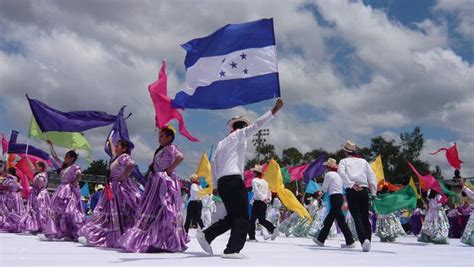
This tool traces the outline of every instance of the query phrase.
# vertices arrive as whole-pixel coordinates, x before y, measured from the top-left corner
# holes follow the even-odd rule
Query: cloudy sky
[[[474,176],[474,0],[400,1],[373,0],[359,1],[287,1],[246,0],[232,1],[167,1],[57,0],[0,0],[0,132],[20,131],[25,142],[31,113],[23,94],[39,99],[60,110],[100,110],[115,114],[123,103],[133,115],[127,122],[135,145],[134,157],[143,168],[150,162],[157,142],[154,126],[154,112],[146,86],[155,80],[163,57],[168,61],[168,91],[172,97],[184,86],[184,51],[179,45],[191,39],[208,35],[225,24],[245,22],[268,17],[274,17],[282,95],[286,102],[285,110],[270,124],[271,135],[268,139],[279,151],[292,145],[304,152],[319,147],[335,151],[346,139],[353,139],[361,146],[369,145],[371,137],[378,135],[397,139],[400,132],[410,131],[417,125],[421,126],[427,140],[423,158],[442,167],[445,176],[451,177],[452,172],[443,156],[430,156],[428,152],[456,142],[464,162],[462,176]],[[224,111],[188,110],[184,112],[188,130],[202,140],[196,144],[178,136],[177,143],[185,154],[185,162],[179,169],[180,174],[187,175],[195,169],[201,154],[227,134],[226,121],[233,115],[244,114],[253,119],[270,108],[274,101],[269,101]],[[102,148],[108,127],[85,132],[94,147],[94,158],[106,158]],[[45,143],[30,142],[46,149]]]

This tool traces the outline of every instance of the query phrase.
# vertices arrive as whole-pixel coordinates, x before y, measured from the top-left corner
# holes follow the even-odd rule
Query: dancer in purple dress
[[[60,185],[58,186],[51,199],[51,204],[48,213],[47,224],[42,233],[38,235],[41,240],[45,241],[49,241],[53,239],[60,239],[77,241],[78,235],[77,233],[84,222],[85,216],[81,201],[79,182],[82,174],[79,166],[75,164],[78,156],[76,152],[71,150],[64,155],[64,161],[59,169]],[[56,161],[60,162],[58,157],[51,142],[48,141],[51,147],[51,154]]]
[[[181,190],[178,178],[175,172],[175,168],[183,161],[183,155],[173,143],[175,133],[171,127],[165,127],[160,130],[159,139],[160,147],[156,150],[153,161],[149,168],[148,181],[139,208],[135,217],[135,224],[131,229],[127,230],[119,240],[120,246],[127,251],[134,252],[153,252],[157,251],[176,252],[180,252],[187,249],[186,243],[189,243],[189,237],[185,231],[183,224],[181,201]]]
[[[32,183],[32,190],[29,195],[26,207],[26,212],[22,219],[20,223],[20,227],[22,231],[31,233],[35,234],[45,229],[47,220],[47,213],[51,203],[50,196],[47,190],[47,186],[48,176],[46,170],[46,163],[38,161],[35,165],[36,165],[34,169],[35,173]],[[33,166],[29,160],[28,161],[33,168]]]
[[[136,185],[130,178],[130,174],[134,167],[134,162],[130,156],[130,149],[129,143],[125,140],[119,140],[115,146],[110,148],[113,153],[113,159],[110,165],[109,185],[110,185],[112,194],[106,193],[102,193],[98,204],[95,208],[91,218],[88,221],[79,231],[80,236],[78,240],[80,243],[86,246],[107,247],[112,248],[119,247],[117,241],[123,233],[134,225],[134,216],[139,204],[140,198],[140,193]],[[109,140],[109,146],[113,146],[112,140]]]
[[[22,190],[22,186],[20,184],[16,175],[16,169],[13,167],[9,167],[7,175],[2,183],[2,187],[5,192],[3,196],[3,220],[0,226],[0,230],[8,232],[15,233],[21,232],[19,225],[22,217],[25,213],[25,208],[21,194],[19,191]]]

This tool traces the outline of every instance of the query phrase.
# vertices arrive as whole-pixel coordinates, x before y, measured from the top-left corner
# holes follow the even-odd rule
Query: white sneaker
[[[341,244],[341,248],[355,248],[355,242],[349,245],[345,244]]]
[[[221,255],[222,258],[229,259],[247,259],[249,258],[245,255],[240,253],[235,253],[225,254],[225,253]]]
[[[369,252],[371,248],[371,243],[367,238],[362,245],[363,251],[364,252]]]
[[[51,241],[52,239],[45,236],[45,234],[39,234],[37,235],[40,240],[43,241]]]
[[[256,239],[248,239],[247,242],[260,242]]]
[[[213,255],[213,251],[211,246],[207,241],[205,237],[205,235],[199,228],[196,232],[196,237],[201,247],[207,254],[212,255]]]
[[[78,239],[78,242],[84,246],[88,247],[89,246],[90,246],[89,242],[87,240],[84,236],[80,236]]]
[[[263,238],[265,241],[270,239],[271,237],[271,235],[263,235]]]
[[[323,242],[320,241],[315,237],[312,239],[314,243],[321,247],[324,247],[325,246]]]
[[[276,229],[275,228],[271,236],[271,240],[274,241],[279,235],[279,231]]]

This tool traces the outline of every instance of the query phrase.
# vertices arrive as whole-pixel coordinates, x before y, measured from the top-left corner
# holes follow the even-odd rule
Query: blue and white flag
[[[186,74],[186,88],[177,94],[172,103],[173,107],[178,108],[211,109],[225,109],[257,102],[281,96],[280,91],[277,64],[273,19],[262,19],[257,21],[238,24],[229,24],[221,28],[209,36],[192,40],[182,45],[187,52],[185,60]]]

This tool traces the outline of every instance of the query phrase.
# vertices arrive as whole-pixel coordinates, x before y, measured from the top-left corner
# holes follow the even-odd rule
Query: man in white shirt
[[[352,248],[355,246],[352,234],[346,222],[345,217],[342,211],[343,199],[343,184],[342,179],[337,172],[337,163],[335,159],[329,158],[324,164],[326,167],[326,172],[321,190],[326,194],[330,194],[330,210],[325,219],[323,225],[324,225],[317,237],[313,238],[313,241],[320,246],[324,246],[324,243],[328,236],[335,219],[345,238],[346,244],[341,245],[342,248]]]
[[[345,188],[347,189],[346,194],[349,210],[354,220],[355,225],[359,241],[361,242],[364,252],[370,251],[371,247],[371,238],[372,232],[369,217],[369,192],[374,199],[377,192],[377,186],[376,177],[369,163],[364,159],[357,157],[355,153],[356,147],[355,143],[349,140],[343,147],[346,157],[340,161],[338,168],[338,172],[342,179]]]
[[[226,218],[218,221],[202,232],[198,231],[196,236],[201,246],[205,252],[212,255],[212,248],[210,244],[214,239],[231,229],[231,234],[226,248],[223,253],[222,257],[227,258],[245,258],[240,252],[244,246],[247,234],[249,221],[248,210],[248,198],[243,179],[244,166],[245,162],[245,152],[247,145],[247,141],[271,120],[274,116],[283,106],[283,99],[278,99],[271,111],[266,112],[251,125],[248,119],[242,116],[231,119],[228,124],[231,130],[230,134],[219,142],[211,162],[212,168],[212,172],[213,184],[217,186],[218,193],[222,200],[227,212]]]
[[[197,224],[203,230],[204,226],[202,219],[202,203],[199,194],[201,188],[198,184],[199,182],[199,178],[195,173],[191,179],[192,184],[190,188],[190,196],[187,208],[186,218],[184,226],[186,232],[188,232],[191,224]]]
[[[258,241],[255,237],[256,221],[258,220],[261,225],[266,228],[271,235],[271,240],[275,240],[279,232],[276,230],[274,225],[266,219],[267,204],[271,201],[272,196],[267,182],[263,178],[263,167],[257,163],[251,170],[254,172],[255,177],[252,181],[253,201],[248,233],[249,237],[249,241]]]

